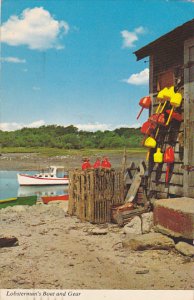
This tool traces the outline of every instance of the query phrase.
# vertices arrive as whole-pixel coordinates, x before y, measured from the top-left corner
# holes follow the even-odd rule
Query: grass
[[[42,156],[50,157],[55,156],[64,156],[68,155],[72,156],[77,155],[83,156],[100,155],[98,156],[105,155],[116,154],[120,154],[124,152],[124,149],[83,149],[79,150],[73,149],[67,149],[49,148],[41,147],[37,148],[33,147],[28,148],[26,147],[5,147],[1,149],[1,153],[3,154],[8,153],[37,153],[41,155]],[[137,154],[144,153],[148,150],[142,147],[140,148],[127,148],[126,150],[127,154]]]

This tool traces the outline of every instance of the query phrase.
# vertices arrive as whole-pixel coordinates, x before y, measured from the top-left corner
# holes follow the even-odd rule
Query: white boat
[[[66,185],[69,183],[69,179],[67,173],[64,172],[64,167],[58,166],[51,166],[48,171],[49,172],[44,172],[33,175],[25,174],[17,174],[18,181],[19,185],[24,186],[29,186],[56,185]]]

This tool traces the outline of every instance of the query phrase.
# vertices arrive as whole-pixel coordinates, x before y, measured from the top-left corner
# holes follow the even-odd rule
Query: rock
[[[90,232],[89,230],[89,234],[94,235],[106,235],[108,232],[109,231],[105,228],[94,228],[93,230],[92,228]]]
[[[35,204],[39,206],[45,205],[44,204],[44,203],[40,201],[39,201]]]
[[[61,201],[61,203],[59,203],[59,206],[66,214],[68,210],[68,201]]]
[[[75,265],[73,263],[69,263],[69,266],[73,267]]]
[[[54,201],[47,202],[49,203],[46,205],[60,205],[61,204],[61,200],[56,200]]]
[[[41,231],[39,231],[39,234],[44,235],[48,233],[48,230],[44,229]]]
[[[191,245],[187,243],[183,242],[179,242],[179,243],[175,245],[175,249],[182,254],[186,256],[193,257],[194,255],[194,246]]]
[[[127,248],[131,250],[140,251],[152,249],[153,250],[157,250],[161,249],[164,250],[168,250],[174,247],[174,241],[170,238],[163,235],[159,233],[150,233],[148,234],[133,236],[127,236],[125,240],[124,239],[122,243],[123,247]]]
[[[19,205],[15,205],[17,206],[13,206],[11,210],[14,212],[20,213],[21,212],[25,212],[26,210],[25,206]]]
[[[12,236],[6,236],[0,235],[0,248],[5,247],[10,247],[18,245],[18,239],[16,237]]]
[[[77,230],[78,228],[78,226],[72,225],[70,225],[67,229],[68,231],[73,230]]]
[[[149,270],[147,269],[142,269],[144,270],[140,270],[136,271],[136,274],[145,274],[149,273]]]
[[[145,213],[141,215],[142,225],[142,233],[145,234],[145,233],[149,233],[153,227],[153,212],[147,212],[149,213]]]
[[[125,234],[134,234],[138,235],[142,234],[141,224],[141,220],[140,217],[136,216],[129,222],[129,223],[124,226],[124,230],[123,228]]]

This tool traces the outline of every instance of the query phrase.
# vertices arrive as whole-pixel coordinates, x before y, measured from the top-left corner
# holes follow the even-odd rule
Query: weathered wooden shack
[[[149,158],[149,193],[151,197],[160,199],[169,197],[180,196],[194,197],[194,18],[192,20],[176,28],[170,32],[164,35],[135,52],[138,61],[149,56],[150,72],[149,87],[150,95],[152,98],[152,106],[150,110],[150,114],[154,114],[158,105],[157,95],[159,91],[165,87],[169,87],[174,86],[176,91],[182,94],[183,98],[181,106],[175,110],[183,115],[183,121],[179,122],[175,120],[171,121],[168,127],[161,127],[157,139],[158,146],[164,151],[170,145],[174,148],[175,154],[175,163],[171,166],[170,179],[168,186],[165,182],[165,178],[166,164],[154,164],[153,159],[153,154],[156,150],[152,149]],[[170,103],[168,103],[166,109],[171,109]]]

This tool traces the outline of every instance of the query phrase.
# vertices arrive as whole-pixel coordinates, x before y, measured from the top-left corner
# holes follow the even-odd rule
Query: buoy
[[[160,103],[156,111],[156,113],[162,113],[166,105],[167,101],[171,101],[170,100],[174,95],[175,94],[174,90],[174,86],[172,86],[169,88],[166,87],[160,91],[157,96],[158,100],[159,98]],[[163,105],[161,109],[160,108],[162,104],[163,102]]]
[[[174,157],[174,151],[172,147],[173,146],[168,146],[170,147],[167,147],[165,152],[164,155],[164,162],[167,163],[166,176],[165,180],[166,184],[169,182],[169,175],[170,165],[174,163],[175,158]]]
[[[138,120],[140,116],[144,108],[145,109],[149,109],[149,108],[151,104],[151,97],[149,96],[145,96],[147,97],[144,97],[140,100],[139,105],[142,107],[137,117]]]
[[[182,99],[182,95],[179,93],[175,93],[173,97],[171,98],[170,103],[172,106],[172,108],[169,115],[168,119],[166,123],[166,125],[168,125],[170,121],[174,108],[179,107],[181,105]]]
[[[156,146],[156,140],[152,137],[148,136],[150,137],[146,138],[145,143],[144,141],[144,146],[148,148],[149,148],[149,149],[146,156],[146,161],[150,160],[149,159],[150,152],[150,148],[155,148]]]
[[[161,152],[161,148],[157,148],[157,150],[154,154],[154,162],[157,163],[162,163],[163,161],[163,153]]]

